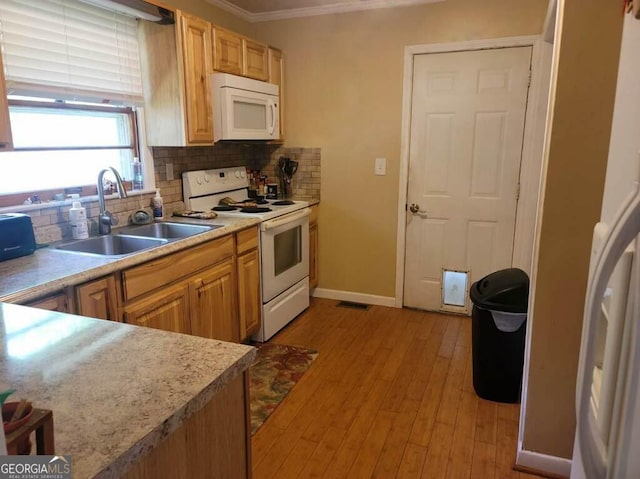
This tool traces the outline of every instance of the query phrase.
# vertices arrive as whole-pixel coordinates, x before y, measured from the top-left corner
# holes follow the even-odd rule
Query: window
[[[134,157],[138,157],[134,111],[130,108],[122,108],[72,105],[56,102],[47,103],[10,100],[10,114],[15,151],[4,153],[0,157],[3,173],[0,177],[0,194],[37,191],[94,184],[99,170],[109,166],[115,167],[125,179],[133,179],[132,165]]]
[[[10,102],[10,117],[15,151],[0,153],[0,195],[94,184],[99,170],[109,166],[115,167],[125,179],[132,179],[133,157],[152,160],[140,154],[137,138],[137,107],[143,103],[137,37],[137,21],[133,18],[76,0],[3,0],[0,6],[0,36]],[[143,168],[152,171],[152,163],[146,163]],[[145,189],[153,188],[154,184],[146,184]]]

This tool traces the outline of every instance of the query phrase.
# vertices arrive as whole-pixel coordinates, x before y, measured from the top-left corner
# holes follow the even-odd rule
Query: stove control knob
[[[237,170],[235,172],[235,176],[236,178],[240,178],[241,173],[239,172],[241,171]]]
[[[202,185],[203,181],[203,178],[202,177],[198,177],[196,178],[196,182],[198,185]]]
[[[204,181],[208,183],[210,182],[210,177],[209,175],[205,175],[204,177]]]
[[[241,178],[245,178],[246,177],[246,173],[245,170],[241,170],[240,172],[240,176]]]

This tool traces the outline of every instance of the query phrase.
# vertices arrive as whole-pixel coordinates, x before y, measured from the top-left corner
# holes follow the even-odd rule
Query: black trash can
[[[473,302],[472,319],[472,341],[473,383],[475,391],[481,398],[504,403],[517,403],[520,399],[524,358],[526,323],[529,286],[529,278],[525,272],[516,268],[509,268],[492,273],[471,285],[470,298]]]

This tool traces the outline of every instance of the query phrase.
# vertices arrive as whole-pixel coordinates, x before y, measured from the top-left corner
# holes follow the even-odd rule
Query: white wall
[[[617,210],[632,187],[634,181],[640,178],[640,159],[638,153],[640,149],[640,20],[636,19],[631,15],[626,15],[623,32],[621,52],[611,139],[607,169],[605,187],[601,217],[604,222],[612,220]]]

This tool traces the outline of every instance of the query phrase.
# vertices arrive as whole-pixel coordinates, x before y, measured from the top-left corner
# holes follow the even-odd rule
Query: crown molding
[[[371,0],[354,3],[346,2],[339,2],[327,5],[310,7],[297,8],[261,13],[253,13],[243,9],[232,3],[228,0],[206,0],[207,2],[224,10],[248,22],[252,23],[306,17],[377,9],[418,5],[422,4],[437,3],[443,2],[447,0]]]

